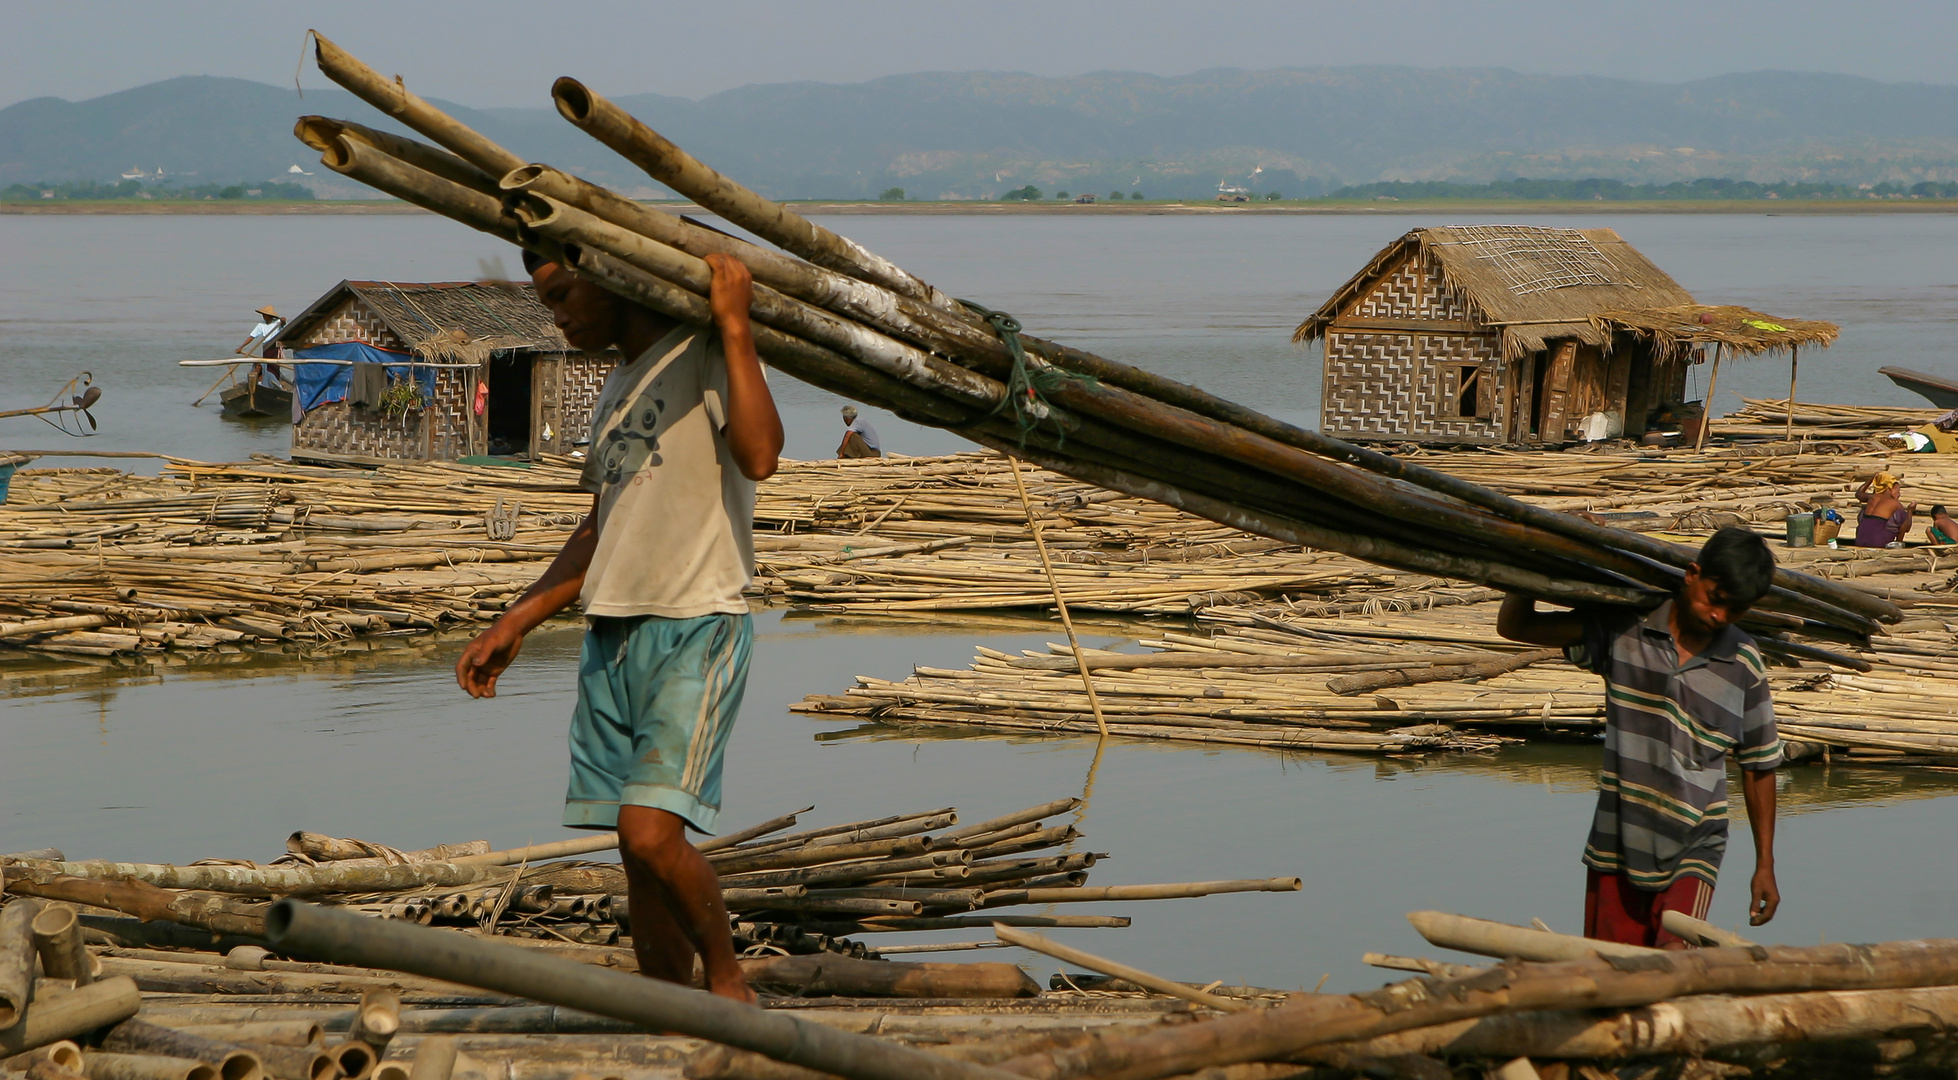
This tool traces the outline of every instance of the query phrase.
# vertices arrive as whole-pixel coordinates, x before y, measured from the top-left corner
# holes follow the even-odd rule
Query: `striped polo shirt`
[[[1616,609],[1586,611],[1583,640],[1567,649],[1570,661],[1606,679],[1606,724],[1597,809],[1582,861],[1602,873],[1621,873],[1642,890],[1662,890],[1682,876],[1694,876],[1714,885],[1728,836],[1726,758],[1731,753],[1746,771],[1774,770],[1781,762],[1781,749],[1762,657],[1752,637],[1733,626],[1724,627],[1707,647],[1681,665],[1669,622],[1672,600],[1647,615]]]

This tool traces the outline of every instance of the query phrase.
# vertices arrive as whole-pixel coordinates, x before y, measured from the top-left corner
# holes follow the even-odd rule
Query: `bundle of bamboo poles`
[[[570,858],[617,846],[614,834],[495,853],[482,841],[415,851],[295,832],[282,859],[266,865],[233,860],[183,866],[71,861],[55,850],[0,857],[9,894],[83,905],[82,924],[112,948],[100,955],[104,972],[131,977],[143,990],[162,993],[324,993],[371,988],[371,974],[267,963],[259,953],[243,965],[209,954],[265,944],[265,898],[296,894],[367,916],[491,933],[602,965],[634,968],[623,867]],[[1088,873],[1106,854],[1078,850],[1079,830],[1048,820],[1078,809],[1080,799],[1062,799],[962,827],[952,807],[791,832],[806,808],[699,845],[718,873],[736,941],[764,986],[806,983],[817,970],[830,973],[797,992],[925,997],[1021,996],[1025,982],[988,966],[959,965],[941,976],[920,970],[780,963],[770,957],[876,958],[886,951],[854,939],[866,935],[988,927],[995,922],[1036,927],[1123,927],[1128,919],[1104,914],[1000,914],[1006,908],[1196,897],[1231,892],[1297,890],[1297,877],[1089,887]],[[956,942],[885,947],[894,954],[970,947]],[[157,949],[191,949],[183,955],[156,955]],[[0,970],[0,1000],[8,991]]]
[[[791,375],[1100,486],[1163,502],[1233,527],[1398,568],[1534,592],[1551,599],[1641,605],[1670,590],[1694,553],[1669,543],[1537,508],[1442,473],[1273,420],[1198,390],[1097,356],[1022,334],[1010,318],[959,302],[880,257],[717,174],[573,78],[558,79],[552,95],[561,115],[664,184],[781,250],[760,247],[623,197],[545,165],[526,163],[374,71],[323,37],[314,35],[318,65],[328,77],[440,146],[434,147],[335,119],[303,117],[295,129],[331,169],[560,262],[613,291],[685,322],[707,324],[708,253],[724,253],[744,261],[755,277],[755,341],[764,360]],[[1894,606],[1851,587],[1784,572],[1764,606],[1827,626],[1864,634],[1899,614]]]
[[[1756,437],[1767,435],[1778,438],[1789,425],[1799,429],[1800,437],[1806,439],[1867,440],[1929,423],[1948,411],[1944,409],[1902,406],[1854,406],[1828,403],[1796,402],[1791,411],[1788,399],[1758,399],[1742,397],[1743,407],[1738,411],[1719,418],[1712,424],[1711,433],[1733,437]]]

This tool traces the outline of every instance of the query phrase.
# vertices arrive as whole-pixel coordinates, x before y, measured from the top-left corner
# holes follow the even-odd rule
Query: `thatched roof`
[[[1295,330],[1294,341],[1307,342],[1320,337],[1338,314],[1408,257],[1431,257],[1467,299],[1478,321],[1501,331],[1506,357],[1539,350],[1552,338],[1574,338],[1593,344],[1607,344],[1610,333],[1591,320],[1600,313],[1692,305],[1692,295],[1609,228],[1579,230],[1511,225],[1416,228],[1386,247]]]
[[[349,296],[355,298],[411,351],[431,363],[481,363],[497,350],[530,349],[548,352],[573,351],[528,283],[486,282],[401,283],[376,281],[343,281],[290,321],[279,336],[279,341],[297,340],[340,307]]]
[[[1692,346],[1712,343],[1724,345],[1730,354],[1754,356],[1800,346],[1828,347],[1840,334],[1836,323],[1780,318],[1739,306],[1688,305],[1665,308],[1602,312],[1592,317],[1593,324],[1607,330],[1623,330],[1652,341],[1656,355],[1674,355]]]

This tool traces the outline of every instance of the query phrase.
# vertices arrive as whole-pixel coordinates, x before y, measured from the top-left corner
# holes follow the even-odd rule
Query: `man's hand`
[[[1750,889],[1749,921],[1751,926],[1760,926],[1772,920],[1778,908],[1780,897],[1772,865],[1759,866],[1752,877]]]
[[[518,655],[522,644],[522,634],[509,625],[506,620],[501,619],[471,641],[456,664],[456,677],[461,688],[474,698],[494,698],[497,678]]]
[[[717,327],[725,332],[730,322],[737,322],[745,331],[752,299],[752,277],[747,267],[737,259],[723,253],[711,253],[705,259],[712,272],[710,288],[710,309]]]

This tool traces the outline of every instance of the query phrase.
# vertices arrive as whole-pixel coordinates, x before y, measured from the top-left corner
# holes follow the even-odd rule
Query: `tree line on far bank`
[[[312,201],[316,196],[311,189],[301,184],[270,182],[228,184],[210,183],[190,186],[148,185],[138,180],[127,179],[112,183],[104,183],[88,180],[12,184],[0,190],[0,201],[81,200],[147,200],[166,201],[203,200]]]

